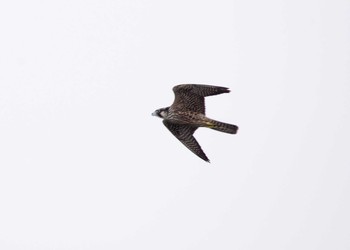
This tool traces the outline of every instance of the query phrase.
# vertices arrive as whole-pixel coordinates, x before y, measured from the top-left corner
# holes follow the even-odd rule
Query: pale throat
[[[167,117],[168,113],[169,112],[167,112],[163,110],[163,111],[160,112],[160,116],[164,118],[165,117]]]

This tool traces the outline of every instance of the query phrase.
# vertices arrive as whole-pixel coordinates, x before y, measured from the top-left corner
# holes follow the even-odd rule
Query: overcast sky
[[[159,1],[74,0],[34,1],[1,1],[0,9],[0,249],[50,250],[149,249],[232,250],[277,250],[350,249],[350,4],[349,0],[319,1],[272,1]],[[204,128],[197,130],[195,136],[211,161],[206,163],[187,150],[163,125],[160,119],[150,116],[154,110],[171,104],[173,100],[172,86],[181,83],[202,83],[230,87],[231,93],[206,98],[207,116],[240,126],[239,134],[231,135]]]

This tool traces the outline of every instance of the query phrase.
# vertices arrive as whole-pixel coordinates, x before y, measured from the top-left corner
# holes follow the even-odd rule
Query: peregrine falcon
[[[199,157],[205,161],[210,162],[193,135],[198,127],[205,127],[231,134],[236,134],[238,130],[238,126],[221,122],[211,119],[205,116],[205,106],[204,97],[230,92],[229,88],[223,87],[199,84],[183,84],[173,87],[173,91],[175,95],[175,99],[172,105],[169,107],[158,109],[151,114],[163,119],[163,123],[174,136],[190,150]]]

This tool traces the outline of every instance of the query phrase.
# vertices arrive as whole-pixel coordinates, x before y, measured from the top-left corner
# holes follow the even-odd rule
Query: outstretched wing
[[[201,148],[199,144],[193,136],[193,134],[197,128],[196,127],[192,127],[187,125],[177,124],[172,123],[166,120],[163,120],[163,123],[174,136],[181,142],[190,150],[199,157],[205,161],[210,162],[209,160]]]
[[[205,114],[205,106],[204,97],[209,96],[216,95],[224,93],[228,93],[230,92],[229,88],[216,86],[199,84],[183,84],[181,85],[176,85],[173,89],[175,95],[175,99],[172,107],[179,109],[183,111],[191,111],[199,113]]]

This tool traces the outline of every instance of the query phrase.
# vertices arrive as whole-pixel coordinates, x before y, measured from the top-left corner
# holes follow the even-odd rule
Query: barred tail
[[[229,124],[213,120],[210,120],[210,122],[207,122],[208,127],[215,130],[226,133],[232,134],[236,134],[238,130],[238,126],[231,124]]]

